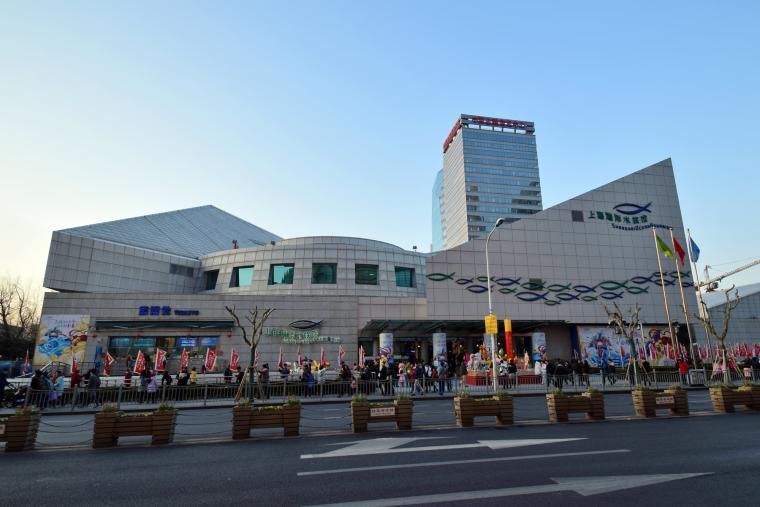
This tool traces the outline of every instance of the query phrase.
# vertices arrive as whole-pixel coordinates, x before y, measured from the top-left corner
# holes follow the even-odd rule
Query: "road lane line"
[[[297,476],[308,476],[358,472],[367,471],[400,469],[454,465],[526,460],[552,458],[625,453],[632,452],[628,449],[614,449],[612,450],[573,452],[531,455],[463,460],[458,460],[387,465],[320,470],[297,473]]]

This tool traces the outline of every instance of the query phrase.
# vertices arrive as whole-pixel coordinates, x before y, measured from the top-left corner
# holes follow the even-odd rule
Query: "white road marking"
[[[296,476],[306,476],[371,471],[425,467],[444,466],[481,463],[513,461],[581,456],[590,455],[600,455],[632,452],[628,449],[615,449],[611,450],[589,451],[546,454],[502,457],[465,460],[439,461],[433,462],[409,463],[390,465],[370,466],[349,468],[320,470],[304,472],[299,472]]]
[[[710,473],[684,473],[676,474],[639,475],[625,476],[609,476],[553,478],[556,484],[529,486],[484,490],[466,491],[451,493],[380,499],[315,505],[309,507],[390,507],[463,501],[468,502],[474,500],[533,494],[541,494],[566,491],[574,491],[584,496],[588,496],[617,491],[706,475]]]
[[[379,439],[366,440],[353,443],[343,448],[319,454],[307,454],[301,455],[301,459],[329,458],[347,456],[364,456],[372,454],[383,454],[437,451],[487,447],[494,450],[535,445],[539,445],[581,440],[586,438],[536,439],[496,440],[486,440],[475,443],[442,445],[417,447],[398,447],[418,440],[414,438],[377,438]]]

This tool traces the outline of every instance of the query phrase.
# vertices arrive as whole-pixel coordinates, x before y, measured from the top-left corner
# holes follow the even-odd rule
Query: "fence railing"
[[[30,390],[27,385],[11,384],[4,394],[2,407],[9,407],[31,405],[46,409],[75,411],[111,403],[120,407],[137,407],[167,402],[177,405],[195,406],[223,405],[233,403],[240,390],[239,383],[219,381],[185,386],[169,385],[159,386],[155,389],[131,385],[106,384],[97,389],[89,389],[85,386],[65,389],[61,392]],[[306,399],[337,399],[358,394],[379,398],[391,398],[398,395],[419,396],[435,396],[452,395],[464,390],[474,395],[486,395],[494,393],[489,377],[453,377],[444,379],[427,378],[403,382],[397,380],[379,380],[329,381],[308,383],[278,379],[268,382],[256,382],[243,388],[240,393],[243,398],[251,396],[264,400],[281,400],[291,396]],[[710,386],[725,383],[723,374],[711,376],[700,370],[693,370],[688,374],[682,375],[677,372],[658,372],[630,374],[602,372],[584,375],[505,375],[498,378],[499,389],[504,389],[511,393],[543,393],[558,389],[568,392],[581,392],[590,387],[605,392],[626,391],[638,384],[661,390],[673,384]],[[754,371],[749,378],[734,372],[728,373],[728,381],[737,384],[747,381],[760,382],[760,372]]]

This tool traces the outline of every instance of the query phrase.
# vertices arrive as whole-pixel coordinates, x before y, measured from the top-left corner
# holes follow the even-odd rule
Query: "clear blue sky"
[[[52,230],[210,203],[285,237],[327,234],[369,237],[427,251],[430,241],[431,184],[441,164],[441,145],[460,112],[535,121],[545,207],[665,158],[673,157],[684,218],[702,248],[703,261],[727,271],[730,261],[760,256],[757,220],[760,147],[760,12],[755,2],[452,2],[34,2],[18,2],[0,5],[0,151],[2,239],[0,271],[41,282]],[[737,283],[760,282],[760,266],[732,279]]]

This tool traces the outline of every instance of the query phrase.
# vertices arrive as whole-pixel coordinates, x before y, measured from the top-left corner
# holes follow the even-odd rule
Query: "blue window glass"
[[[415,272],[414,268],[400,267],[396,266],[395,269],[395,273],[396,283],[397,287],[403,287],[410,288],[415,286]]]
[[[294,275],[294,264],[291,263],[287,264],[274,264],[270,265],[269,279],[268,283],[269,285],[288,284],[292,284]]]
[[[355,284],[360,285],[378,285],[378,265],[355,264]]]
[[[238,267],[234,267],[230,281],[230,287],[246,287],[252,285],[252,279],[254,270],[254,266],[240,266]]]
[[[312,284],[336,284],[337,274],[337,263],[313,263],[312,268]]]

